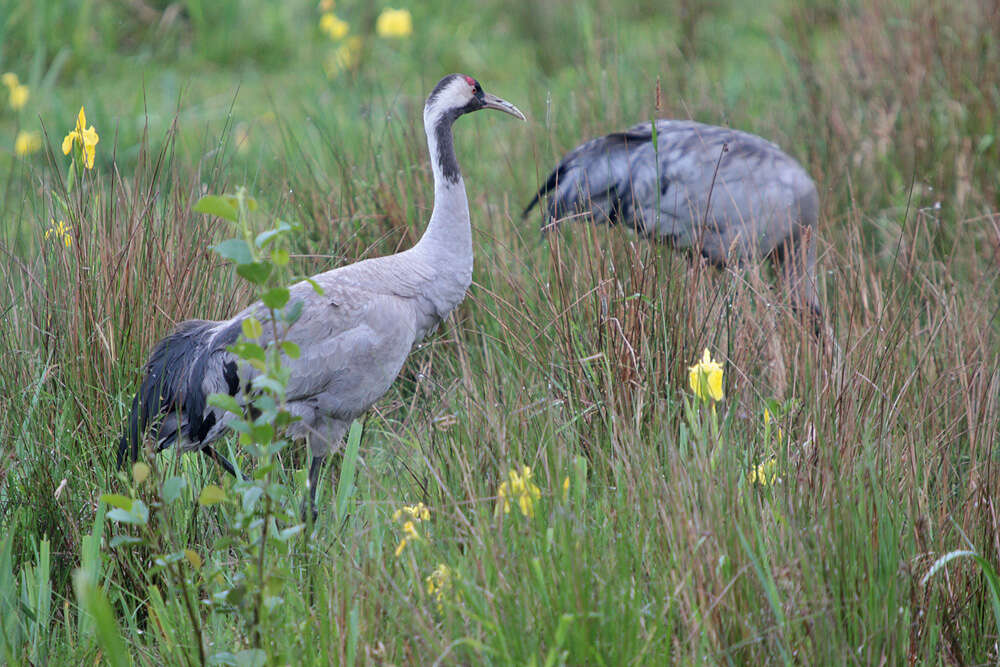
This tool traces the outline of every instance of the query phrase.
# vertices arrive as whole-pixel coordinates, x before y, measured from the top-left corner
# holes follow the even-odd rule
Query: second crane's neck
[[[458,115],[453,109],[440,113],[426,113],[424,120],[434,179],[434,205],[429,224],[418,245],[431,257],[452,263],[458,270],[471,272],[473,254],[472,249],[469,207],[465,186],[455,154],[452,133],[452,125]]]

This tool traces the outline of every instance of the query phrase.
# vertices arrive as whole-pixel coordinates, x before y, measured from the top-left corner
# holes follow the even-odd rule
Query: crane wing
[[[321,296],[305,281],[292,287],[290,301],[303,301],[302,314],[283,338],[299,346],[300,357],[285,362],[290,375],[285,397],[291,406],[298,404],[298,414],[317,413],[351,419],[364,411],[387,390],[399,371],[415,340],[414,309],[407,299],[370,290],[351,280],[327,280]],[[256,372],[227,349],[240,335],[243,320],[253,314],[265,324],[262,345],[273,339],[273,331],[261,303],[255,303],[228,321],[190,321],[181,323],[176,330],[157,344],[146,366],[142,385],[133,403],[128,427],[119,444],[119,461],[130,448],[133,460],[137,457],[142,433],[153,427],[160,450],[180,441],[198,447],[222,435],[231,417],[206,402],[211,393],[228,393],[242,401],[243,391]]]
[[[583,143],[563,158],[525,210],[525,216],[542,196],[548,195],[546,214],[549,221],[584,212],[610,224],[623,223],[649,235],[655,235],[679,247],[706,246],[712,258],[722,262],[735,243],[745,253],[755,244],[770,249],[789,234],[790,221],[798,217],[797,202],[815,192],[813,183],[801,166],[772,143],[745,132],[688,121],[660,120],[656,124],[656,142],[654,148],[652,124],[646,123]]]

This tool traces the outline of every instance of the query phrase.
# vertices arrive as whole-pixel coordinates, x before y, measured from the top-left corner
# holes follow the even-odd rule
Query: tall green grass
[[[156,475],[186,480],[175,502],[158,507],[159,489],[113,470],[113,451],[146,351],[179,320],[230,316],[251,295],[207,247],[227,231],[190,209],[202,195],[246,185],[268,205],[267,216],[304,223],[292,246],[292,269],[303,275],[405,247],[419,237],[433,203],[420,115],[423,95],[445,71],[465,70],[530,114],[527,127],[477,113],[456,124],[456,144],[470,194],[476,254],[474,284],[459,310],[411,355],[398,381],[367,417],[335,489],[321,488],[319,521],[289,546],[265,649],[273,663],[424,664],[893,663],[991,663],[998,659],[995,571],[1000,563],[996,515],[1000,445],[1000,351],[998,233],[996,26],[989,3],[879,3],[774,5],[749,20],[723,2],[702,13],[688,4],[624,9],[611,4],[414,6],[415,36],[404,43],[369,42],[358,69],[328,81],[317,64],[330,45],[317,37],[313,9],[293,6],[270,18],[254,3],[182,4],[166,26],[123,7],[79,2],[57,17],[31,1],[6,7],[0,70],[14,70],[33,87],[32,118],[0,106],[0,139],[42,118],[50,148],[26,160],[0,156],[4,183],[0,323],[0,652],[8,663],[198,663],[198,643],[224,664],[253,664],[253,629],[222,605],[185,604],[237,584],[236,551],[216,544],[228,527],[225,511],[197,504],[203,487],[233,484],[199,457],[159,456]],[[799,323],[766,269],[719,272],[615,229],[576,224],[540,238],[535,220],[520,221],[520,208],[556,158],[581,140],[655,115],[688,117],[745,128],[773,139],[808,166],[822,192],[820,290],[834,345],[822,346]],[[111,547],[123,528],[106,520],[102,493],[140,497],[174,549],[191,549],[205,562],[179,561],[171,577],[151,566],[157,549]],[[101,135],[97,166],[69,190],[59,142],[82,102]],[[725,365],[725,398],[713,412],[689,394],[686,373],[707,346]],[[525,464],[541,492],[532,516],[497,511],[499,486]],[[280,453],[274,482],[301,493],[306,456],[294,446]],[[110,32],[82,30],[61,57],[53,38],[87,11],[110,22]],[[394,512],[421,501],[431,513],[397,557],[404,531]],[[59,218],[73,227],[70,249],[43,236]],[[88,79],[88,59],[104,59],[118,78]],[[234,440],[221,444],[246,470],[250,460]],[[760,464],[774,465],[772,484],[751,481]],[[364,26],[365,11],[346,5],[335,10]],[[428,576],[448,571],[447,586],[428,592]],[[146,84],[128,72],[147,57]]]

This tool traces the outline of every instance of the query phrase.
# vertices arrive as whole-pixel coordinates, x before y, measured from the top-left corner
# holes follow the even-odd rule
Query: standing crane
[[[717,267],[770,256],[781,269],[797,307],[810,311],[818,328],[821,317],[815,275],[818,198],[814,183],[801,165],[769,141],[745,132],[691,121],[657,120],[654,128],[650,122],[585,142],[564,156],[525,209],[524,216],[547,195],[546,228],[571,215],[588,214],[598,222],[623,223],[643,235],[699,252]]]
[[[314,511],[318,477],[325,458],[342,439],[350,423],[369,409],[391,387],[410,351],[462,301],[472,280],[473,250],[467,194],[453,146],[452,125],[459,116],[482,109],[495,109],[525,120],[525,116],[511,103],[483,91],[478,81],[456,73],[442,78],[426,100],[423,117],[434,180],[434,207],[424,235],[412,248],[396,254],[364,260],[311,277],[323,290],[320,295],[307,280],[290,287],[290,302],[302,301],[302,314],[284,338],[299,345],[301,357],[284,361],[291,374],[286,389],[287,410],[298,419],[287,428],[287,437],[307,441],[312,455],[309,473],[309,502]],[[244,401],[242,378],[253,376],[227,348],[237,340],[244,320],[252,315],[264,320],[267,309],[258,301],[226,321],[186,320],[153,348],[118,449],[118,466],[122,465],[127,453],[136,461],[143,436],[152,431],[158,452],[174,445],[181,451],[201,451],[235,476],[235,468],[210,445],[227,431],[233,415],[207,404],[208,395],[222,391]]]

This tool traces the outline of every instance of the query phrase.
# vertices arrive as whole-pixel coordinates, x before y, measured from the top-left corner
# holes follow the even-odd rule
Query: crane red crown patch
[[[475,88],[476,82],[471,76],[466,75],[465,78],[466,82],[471,86]]]

